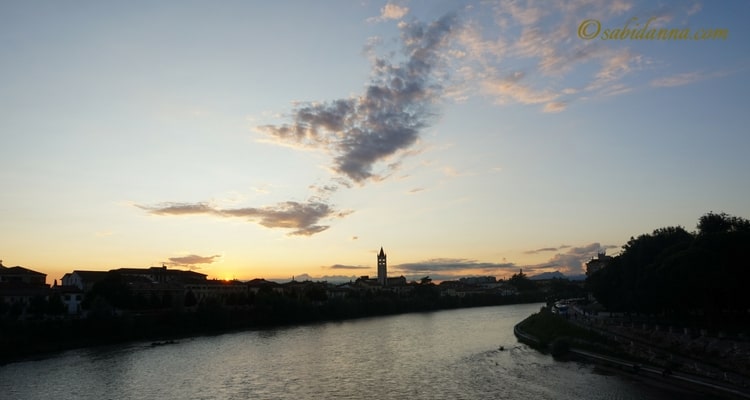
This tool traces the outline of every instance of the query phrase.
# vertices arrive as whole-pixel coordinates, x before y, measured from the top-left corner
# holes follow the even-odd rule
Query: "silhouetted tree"
[[[700,319],[707,324],[750,322],[747,311],[750,306],[750,296],[746,295],[746,286],[750,279],[750,268],[746,253],[750,245],[750,222],[745,219],[724,214],[709,213],[699,218],[697,235],[692,234],[679,227],[659,228],[652,233],[633,238],[624,246],[621,254],[617,256],[604,268],[590,275],[586,282],[586,287],[607,309],[665,315],[682,319]]]
[[[130,309],[134,304],[134,298],[129,287],[120,274],[110,272],[105,278],[93,285],[92,289],[88,293],[82,305],[85,308],[90,308],[95,300],[99,297],[105,299],[110,306],[121,309]]]
[[[519,273],[512,276],[508,281],[509,284],[515,287],[518,291],[525,292],[534,291],[538,289],[536,283],[531,280],[520,270]]]
[[[700,217],[697,227],[701,235],[710,234],[732,232],[746,231],[750,230],[750,221],[743,218],[731,216],[725,213],[716,213],[710,212]]]

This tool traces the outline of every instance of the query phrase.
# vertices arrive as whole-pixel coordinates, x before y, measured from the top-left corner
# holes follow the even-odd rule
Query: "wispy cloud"
[[[576,36],[577,27],[585,18],[597,18],[605,26],[620,26],[627,22],[628,14],[634,7],[633,2],[628,0],[608,1],[599,0],[569,1],[503,0],[464,10],[466,20],[456,32],[457,44],[450,49],[455,79],[446,91],[454,101],[462,102],[478,93],[492,99],[498,105],[538,105],[541,111],[547,113],[560,113],[579,100],[626,94],[640,85],[631,78],[641,71],[655,67],[652,60],[630,47],[600,40],[583,40]],[[645,11],[659,19],[651,24],[679,16],[686,17],[700,10],[700,3],[688,8],[667,9],[654,5],[655,9]],[[652,82],[653,87],[682,84],[695,76],[688,75]],[[494,24],[479,23],[488,14],[494,17]]]
[[[282,202],[272,206],[236,208],[218,208],[205,203],[166,203],[154,206],[136,205],[140,208],[154,215],[207,215],[219,217],[231,217],[244,218],[268,228],[278,228],[291,229],[290,235],[310,236],[328,229],[330,225],[320,225],[321,220],[332,218],[340,218],[348,215],[351,211],[338,211],[328,204],[312,198],[306,202],[298,202],[292,201]]]
[[[681,86],[693,83],[699,80],[703,79],[703,75],[697,72],[691,72],[687,73],[681,73],[679,74],[655,79],[650,82],[651,86],[658,87],[672,87]]]
[[[290,117],[291,123],[276,125],[264,125],[257,128],[278,143],[323,150],[331,153],[334,171],[358,183],[380,178],[373,170],[374,165],[408,149],[416,143],[422,130],[429,125],[433,105],[439,97],[442,87],[432,74],[434,67],[441,60],[441,51],[446,45],[456,25],[456,16],[448,15],[428,25],[416,21],[400,24],[403,51],[407,56],[405,61],[395,64],[384,58],[373,59],[372,78],[364,93],[354,97],[324,102],[304,103],[295,108]]]
[[[348,265],[336,264],[327,267],[323,267],[326,269],[343,270],[360,270],[371,269],[371,267],[356,265],[357,266],[352,265]]]

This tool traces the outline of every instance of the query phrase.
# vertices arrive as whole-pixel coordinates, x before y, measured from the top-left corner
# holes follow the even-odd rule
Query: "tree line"
[[[747,252],[750,248],[750,220],[722,213],[709,212],[698,219],[697,231],[689,232],[681,226],[663,227],[629,240],[623,247],[621,253],[613,258],[604,268],[589,275],[586,282],[586,287],[602,305],[611,311],[641,314],[705,325],[740,325],[747,326],[749,322],[750,298],[747,294],[750,282],[750,263]]]

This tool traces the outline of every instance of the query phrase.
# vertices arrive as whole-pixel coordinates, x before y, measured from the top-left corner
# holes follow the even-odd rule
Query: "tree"
[[[722,233],[733,232],[750,231],[750,221],[740,217],[731,216],[725,213],[719,213],[709,212],[699,218],[699,221],[697,227],[701,235]]]
[[[750,246],[750,221],[723,213],[710,212],[699,218],[697,234],[689,233],[681,227],[665,227],[629,240],[622,252],[605,267],[587,277],[586,287],[602,305],[611,311],[623,311],[662,315],[682,320],[686,319],[703,324],[714,325],[750,323],[750,315],[746,312],[750,307],[750,297],[746,293],[746,285],[750,278],[750,267],[747,261],[747,250]]]
[[[717,213],[709,212],[699,218],[699,222],[697,226],[700,234],[724,233],[730,230],[732,226],[731,218],[725,213]]]
[[[84,308],[91,307],[96,298],[103,298],[110,305],[116,308],[123,309],[130,309],[134,304],[134,298],[130,289],[120,274],[110,272],[105,278],[95,284],[87,295],[84,301]]]
[[[537,290],[537,286],[536,286],[535,282],[531,281],[521,270],[518,274],[514,274],[509,280],[508,283],[513,286],[518,290],[522,292],[527,291],[533,291]]]

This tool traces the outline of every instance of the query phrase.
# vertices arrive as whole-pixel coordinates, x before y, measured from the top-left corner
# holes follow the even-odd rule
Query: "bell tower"
[[[386,255],[383,250],[382,245],[380,251],[377,257],[377,263],[378,283],[383,286],[387,286],[387,268]]]

